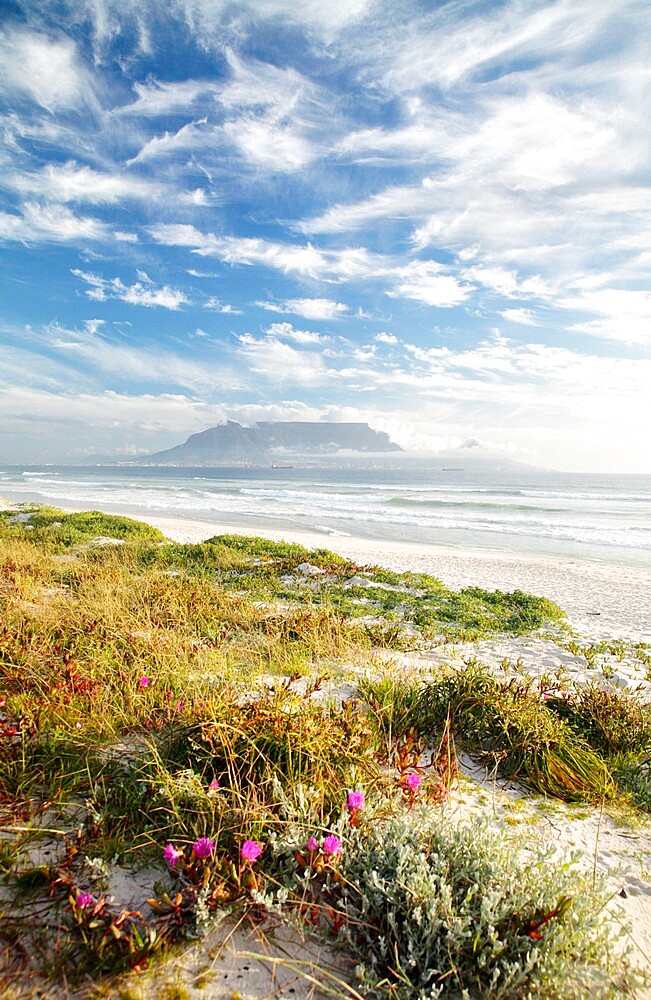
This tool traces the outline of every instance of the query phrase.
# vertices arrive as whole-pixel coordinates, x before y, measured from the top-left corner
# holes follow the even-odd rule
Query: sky
[[[179,444],[190,434],[224,421],[293,420],[365,421],[409,450],[437,453],[475,439],[492,452],[546,468],[651,474],[651,2],[647,0],[326,0],[0,0],[0,463],[74,463],[108,455],[126,459]]]

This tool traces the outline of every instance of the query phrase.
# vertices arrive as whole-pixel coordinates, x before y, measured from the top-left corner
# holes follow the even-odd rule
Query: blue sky
[[[651,473],[651,281],[651,4],[646,0],[512,0],[505,2],[373,0],[3,0],[0,20],[0,462],[79,461],[94,455],[133,456],[167,447],[225,419],[364,420],[409,449],[440,452],[471,438],[514,459],[562,469]]]

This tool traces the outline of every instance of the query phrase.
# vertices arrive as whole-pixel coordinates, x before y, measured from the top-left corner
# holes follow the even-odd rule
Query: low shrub
[[[221,709],[214,709],[213,717],[185,726],[177,722],[170,727],[167,739],[161,741],[162,756],[167,765],[188,768],[203,776],[206,783],[216,778],[222,787],[235,789],[240,795],[253,788],[259,801],[275,796],[270,791],[278,781],[290,788],[300,783],[318,789],[318,797],[326,802],[338,802],[342,787],[362,776],[367,781],[377,780],[376,749],[372,731],[364,715],[352,709],[333,710],[309,703],[313,687],[301,696],[286,686],[241,703],[224,701]]]
[[[460,745],[489,762],[505,776],[516,779],[534,790],[566,800],[586,799],[599,802],[614,791],[614,784],[607,766],[595,750],[565,720],[558,717],[528,684],[519,682],[501,682],[481,666],[470,664],[458,672],[453,671],[423,688],[418,712],[418,725],[421,732],[437,734],[449,716],[454,737]]]
[[[605,919],[602,903],[589,889],[579,872],[542,855],[525,862],[480,820],[453,830],[445,816],[429,809],[349,831],[340,866],[341,881],[330,891],[343,918],[342,935],[360,963],[358,989],[367,998],[391,997],[395,1000],[422,1000],[451,995],[465,1000],[537,997],[552,1000],[624,996],[636,979],[624,960],[615,954],[612,928]]]
[[[63,548],[88,542],[98,537],[105,537],[127,541],[163,542],[165,537],[159,530],[149,525],[131,518],[94,511],[77,512],[68,514],[55,508],[35,505],[25,505],[17,514],[13,511],[0,512],[3,533],[24,536],[29,535],[31,541],[43,543],[50,548]]]
[[[618,754],[635,752],[645,754],[651,749],[651,709],[628,694],[610,690],[591,683],[563,697],[552,697],[546,700],[546,705],[586,739],[593,748],[606,757]]]

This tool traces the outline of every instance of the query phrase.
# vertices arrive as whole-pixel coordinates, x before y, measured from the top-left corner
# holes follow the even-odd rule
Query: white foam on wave
[[[401,475],[391,484],[383,474],[381,483],[372,483],[363,471],[356,481],[347,471],[338,478],[334,471],[315,477],[310,470],[296,470],[279,482],[260,473],[227,471],[222,475],[167,474],[163,469],[140,474],[132,468],[121,470],[52,470],[3,473],[3,491],[10,485],[19,496],[40,497],[44,502],[144,512],[232,520],[241,523],[297,525],[322,534],[369,535],[397,540],[410,537],[429,542],[458,539],[461,544],[484,545],[482,538],[513,539],[513,547],[530,539],[531,546],[548,543],[651,552],[651,531],[646,527],[641,500],[647,501],[651,513],[651,480],[649,494],[640,493],[637,481],[630,494],[604,488],[585,491],[585,481],[577,477],[576,490],[541,488],[524,483],[425,484],[414,482]]]

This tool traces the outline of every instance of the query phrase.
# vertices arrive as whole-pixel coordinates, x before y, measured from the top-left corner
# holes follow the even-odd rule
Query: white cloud
[[[366,163],[384,160],[404,160],[412,164],[415,159],[431,160],[436,156],[445,156],[444,131],[439,122],[425,120],[392,129],[384,128],[374,128],[358,130],[350,133],[336,143],[335,150],[338,154],[346,154],[357,163]]]
[[[265,0],[262,4],[257,0],[241,0],[234,6],[227,0],[173,0],[172,10],[183,13],[190,29],[201,44],[221,49],[226,28],[237,36],[241,36],[253,21],[289,23],[326,43],[333,41],[340,33],[362,19],[367,12],[375,6],[374,0],[330,0],[326,5],[320,0]]]
[[[328,373],[321,353],[295,349],[290,345],[282,342],[275,337],[256,338],[249,334],[240,335],[238,353],[256,375],[262,376],[271,383],[289,383],[301,386],[310,386],[322,384]]]
[[[479,265],[461,270],[461,276],[468,281],[479,284],[505,297],[514,298],[526,296],[543,298],[549,295],[549,290],[545,282],[537,274],[522,279],[516,271],[507,269],[502,267]]]
[[[98,372],[113,377],[117,375],[127,383],[161,385],[172,388],[183,388],[202,394],[222,391],[235,383],[235,373],[230,365],[222,361],[218,364],[209,362],[210,355],[200,358],[185,355],[176,350],[156,344],[151,347],[119,340],[105,331],[88,331],[70,330],[51,323],[44,331],[44,337],[57,351],[60,361],[75,366],[81,365],[90,369],[96,378]]]
[[[370,252],[364,247],[355,247],[338,250],[319,250],[310,243],[304,244],[281,243],[258,238],[220,236],[210,233],[202,233],[193,226],[185,224],[160,224],[149,228],[155,240],[165,245],[188,247],[201,256],[216,256],[226,263],[235,264],[266,266],[286,274],[326,281],[346,281],[387,275],[391,273],[394,265],[385,257]]]
[[[191,150],[199,148],[212,140],[214,129],[207,127],[207,119],[203,118],[196,121],[187,123],[175,132],[166,131],[160,136],[155,136],[146,142],[135,155],[126,163],[129,165],[164,156],[170,157],[178,154],[185,150]]]
[[[162,184],[142,179],[123,173],[101,173],[86,166],[70,161],[64,164],[49,164],[37,173],[25,173],[9,175],[8,181],[11,186],[22,193],[40,196],[54,202],[88,202],[94,204],[113,204],[127,199],[160,198],[166,188]]]
[[[0,239],[28,242],[61,242],[110,239],[111,233],[110,226],[94,218],[75,215],[67,206],[57,204],[26,202],[22,207],[22,215],[15,215],[7,213],[0,213]]]
[[[105,323],[105,320],[101,319],[91,319],[84,321],[84,326],[88,333],[93,334],[97,333],[100,329]]]
[[[227,123],[223,128],[224,136],[234,142],[247,161],[275,171],[288,172],[299,170],[311,162],[317,156],[317,150],[293,124],[273,122],[268,120],[247,118]]]
[[[173,289],[166,286],[159,288],[151,288],[143,286],[139,283],[135,284],[124,289],[118,297],[129,303],[149,307],[155,307],[160,306],[172,310],[178,309],[181,305],[186,304],[188,300],[184,293],[177,289]]]
[[[255,304],[269,311],[280,313],[289,313],[301,316],[306,319],[323,320],[335,319],[347,313],[349,309],[345,304],[324,298],[302,298],[298,299],[288,299],[281,302],[259,301]]]
[[[456,306],[467,300],[473,290],[473,286],[461,283],[453,275],[446,273],[441,265],[432,261],[415,261],[394,271],[395,285],[388,293],[391,297],[400,297],[414,299],[427,305],[445,308]]]
[[[270,63],[242,59],[231,49],[227,49],[226,54],[231,76],[219,94],[219,101],[229,116],[221,128],[224,138],[236,147],[247,162],[262,169],[287,173],[299,170],[314,160],[320,152],[320,145],[314,142],[314,136],[322,137],[328,125],[326,99],[316,84],[291,67],[279,67]]]
[[[282,116],[296,110],[298,103],[307,98],[313,98],[318,94],[318,89],[313,82],[291,67],[280,67],[268,62],[242,59],[232,48],[226,48],[226,57],[231,77],[220,89],[219,100],[223,106],[230,109],[253,108],[272,108]]]
[[[6,94],[24,93],[47,111],[76,107],[88,99],[92,93],[90,77],[78,63],[74,43],[70,38],[63,37],[53,38],[46,35],[15,28],[0,36],[0,86]]]
[[[358,202],[334,205],[319,216],[304,220],[300,224],[301,231],[307,233],[343,232],[361,228],[381,218],[408,218],[418,216],[432,208],[432,183],[429,178],[425,178],[420,185],[399,186],[393,185],[380,192]]]
[[[499,315],[508,321],[527,326],[534,326],[538,325],[534,315],[531,310],[523,308],[511,308],[500,311]]]
[[[162,307],[171,310],[175,310],[188,303],[188,299],[182,291],[165,286],[156,288],[145,274],[140,275],[144,279],[129,286],[125,285],[120,278],[107,279],[90,272],[85,272],[79,269],[73,269],[72,273],[90,286],[86,293],[94,301],[104,301],[108,299],[117,299],[135,305],[150,307]]]
[[[300,344],[314,344],[327,342],[329,339],[316,332],[299,330],[293,327],[293,325],[287,322],[272,323],[265,331],[270,337],[279,337],[292,340]]]
[[[190,80],[170,82],[149,79],[146,83],[134,82],[134,90],[138,96],[136,100],[115,109],[114,114],[148,117],[154,117],[179,113],[185,115],[196,101],[205,94],[215,94],[219,85],[209,80]]]
[[[599,6],[583,1],[560,0],[554,4],[524,9],[518,2],[509,2],[487,15],[484,8],[464,9],[444,7],[409,23],[396,36],[392,51],[383,50],[383,82],[392,92],[412,94],[433,83],[445,90],[470,78],[478,71],[488,72],[493,68],[501,69],[519,60],[537,60],[543,56],[557,66],[569,57],[567,53],[588,45],[597,37],[605,22],[616,13],[609,5]],[[370,54],[378,55],[371,47]]]
[[[629,344],[637,344],[651,346],[651,293],[645,290],[606,288],[599,289],[585,289],[582,294],[561,299],[557,303],[560,307],[571,310],[597,314],[596,318],[572,324],[570,330],[597,337]]]
[[[230,304],[221,302],[218,298],[211,296],[206,301],[204,304],[204,308],[224,314],[237,315],[243,315],[243,311],[235,307]]]

